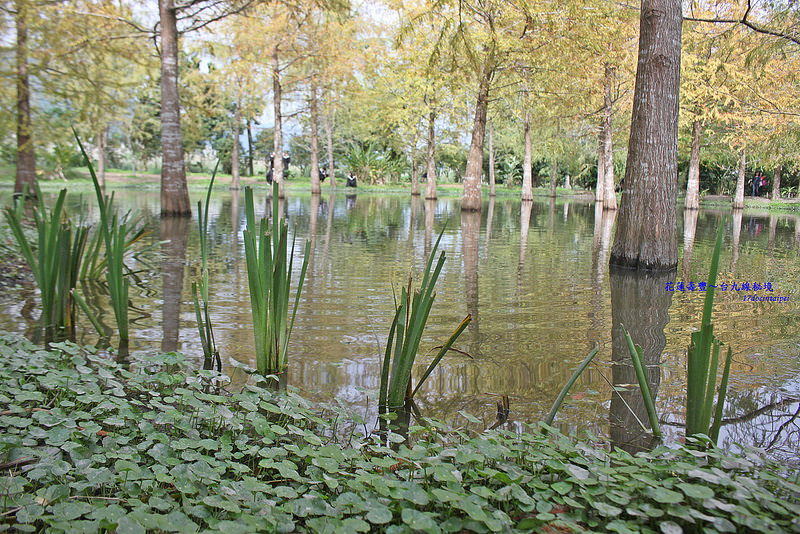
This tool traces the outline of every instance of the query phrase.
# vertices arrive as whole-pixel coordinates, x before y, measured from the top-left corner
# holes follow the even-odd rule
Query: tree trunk
[[[603,123],[604,135],[604,189],[603,206],[604,210],[617,210],[617,205],[615,187],[613,154],[613,135],[612,120],[613,112],[612,89],[614,73],[614,69],[608,64],[605,65],[604,99],[604,119]]]
[[[251,124],[252,120],[248,118],[246,122],[247,133],[248,147],[248,176],[254,176],[254,152],[252,132]]]
[[[488,125],[489,135],[489,175],[490,193],[490,197],[496,196],[496,185],[495,162],[493,131],[493,125],[490,120]]]
[[[28,190],[31,196],[35,196],[36,175],[34,146],[32,136],[30,100],[30,88],[27,64],[27,14],[26,14],[23,0],[16,0],[16,28],[17,38],[16,57],[17,79],[17,136],[15,194],[22,194]]]
[[[336,183],[334,163],[333,140],[333,121],[332,112],[329,108],[329,112],[325,116],[326,127],[327,143],[328,173],[330,182],[329,186],[331,190],[336,190]]]
[[[233,132],[232,164],[232,175],[230,189],[233,190],[238,190],[241,188],[240,181],[239,156],[240,149],[239,136],[240,110],[238,105],[235,105]]]
[[[773,185],[772,196],[772,200],[779,200],[781,197],[780,188],[781,174],[782,170],[782,166],[778,165],[774,170]]]
[[[598,144],[597,167],[597,171],[596,192],[595,196],[596,202],[601,203],[604,201],[605,178],[605,127],[604,129],[605,119],[601,117],[598,130]]]
[[[612,265],[643,270],[673,270],[678,266],[677,229],[675,206],[677,189],[677,146],[682,12],[680,0],[642,0],[638,60],[628,157],[626,165],[625,184],[616,233],[610,261]]]
[[[524,129],[524,152],[523,167],[522,200],[533,200],[532,189],[532,170],[531,139],[529,114],[526,112],[523,125]]]
[[[282,91],[281,86],[278,55],[279,49],[277,44],[273,47],[272,54],[273,103],[274,109],[275,122],[274,129],[274,147],[273,180],[278,184],[279,198],[285,198],[284,183],[283,152],[281,103]]]
[[[98,130],[97,137],[98,162],[97,167],[97,176],[99,184],[103,189],[105,186],[105,162],[106,140],[106,136],[107,132],[106,127],[103,127]]]
[[[435,162],[435,125],[436,111],[430,111],[429,116],[428,130],[427,147],[427,162],[426,173],[427,177],[426,194],[425,199],[437,199],[436,171]]]
[[[318,111],[317,88],[317,80],[315,75],[312,75],[310,87],[310,133],[311,137],[310,144],[311,190],[312,194],[317,194],[321,193],[319,162],[318,133]]]
[[[558,171],[558,161],[553,161],[551,165],[550,172],[550,197],[552,198],[556,196],[556,192]]]
[[[481,207],[481,179],[483,163],[483,148],[488,106],[489,91],[495,68],[494,57],[494,52],[492,48],[488,53],[481,73],[474,118],[471,142],[463,183],[462,210],[473,211],[479,211]]]
[[[159,0],[161,39],[161,129],[162,157],[161,190],[161,216],[190,216],[191,210],[186,179],[182,136],[180,120],[180,110],[178,90],[178,36],[176,18],[176,11],[173,0]]]
[[[735,192],[733,207],[735,209],[743,209],[744,205],[744,193],[746,177],[746,151],[743,147],[741,154],[738,170],[738,174]]]
[[[416,159],[412,151],[410,158],[411,168],[411,181],[412,185],[411,196],[420,196],[420,191],[418,169],[416,163]]]
[[[685,202],[685,208],[694,210],[699,209],[699,157],[700,143],[701,121],[696,119],[693,123],[692,137],[688,175],[687,182],[687,190]]]

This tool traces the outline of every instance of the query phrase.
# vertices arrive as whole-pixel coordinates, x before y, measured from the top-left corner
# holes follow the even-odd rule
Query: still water
[[[417,377],[432,356],[428,351],[445,341],[468,312],[473,321],[455,345],[460,351],[446,357],[418,395],[422,412],[458,425],[466,422],[458,412],[472,413],[491,426],[500,394],[510,397],[510,426],[542,419],[568,376],[596,344],[601,349],[596,360],[574,387],[556,422],[566,431],[587,431],[630,448],[648,443],[635,418],[647,421],[635,381],[620,326],[624,325],[643,348],[659,414],[671,439],[681,439],[685,396],[685,354],[690,334],[699,324],[705,292],[670,289],[706,281],[717,227],[725,227],[719,284],[770,283],[774,291],[718,291],[714,314],[717,337],[733,348],[734,361],[722,443],[742,442],[771,449],[774,456],[800,464],[800,260],[800,216],[751,211],[709,210],[678,216],[682,255],[677,273],[648,275],[608,272],[608,254],[613,238],[614,214],[598,212],[592,203],[565,200],[524,202],[503,198],[484,202],[481,214],[461,213],[458,199],[424,200],[398,196],[328,194],[318,197],[290,193],[280,207],[301,254],[303,240],[311,240],[310,264],[290,347],[288,382],[315,400],[339,399],[368,421],[374,417],[382,351],[393,314],[393,293],[421,270],[440,231],[446,260],[420,355]],[[128,262],[138,278],[132,289],[131,351],[181,351],[200,365],[202,354],[189,287],[200,273],[197,219],[159,220],[158,191],[121,190],[116,193],[119,206],[144,212],[153,251]],[[243,195],[221,192],[212,196],[210,207],[210,302],[217,343],[234,388],[249,378],[235,363],[254,366],[252,329],[242,233],[245,224]],[[30,333],[39,312],[34,290],[28,287],[0,295],[0,329]],[[71,195],[71,210],[94,217],[90,194]],[[272,213],[265,189],[257,191],[257,215]],[[109,326],[114,317],[103,296],[93,299]],[[744,302],[745,295],[787,297],[783,302]],[[98,342],[87,322],[79,342]],[[612,395],[612,384],[622,392]]]

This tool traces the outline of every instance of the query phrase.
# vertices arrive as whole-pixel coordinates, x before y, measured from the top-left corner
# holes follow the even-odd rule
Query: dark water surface
[[[290,348],[288,381],[314,400],[340,399],[366,418],[374,416],[381,355],[393,313],[393,291],[422,269],[435,237],[444,229],[441,247],[448,255],[422,347],[425,352],[442,343],[469,312],[474,320],[455,346],[472,357],[454,353],[445,358],[426,384],[418,401],[423,413],[457,423],[461,409],[493,424],[498,395],[509,395],[512,426],[541,419],[567,378],[595,344],[601,348],[596,362],[577,383],[557,419],[563,430],[587,430],[621,444],[645,445],[647,440],[635,419],[647,420],[635,387],[613,396],[611,385],[623,386],[636,382],[619,326],[624,324],[644,350],[661,420],[681,423],[684,418],[686,345],[699,324],[704,292],[668,290],[666,286],[706,281],[716,229],[723,223],[725,231],[719,283],[770,283],[774,291],[718,291],[714,315],[717,336],[734,349],[731,390],[722,442],[742,442],[772,449],[774,455],[797,464],[800,429],[800,217],[747,210],[734,217],[729,210],[702,210],[685,219],[679,212],[682,259],[676,274],[641,275],[609,271],[607,263],[614,224],[614,214],[596,212],[593,204],[566,200],[524,202],[503,198],[484,202],[482,214],[461,214],[458,199],[427,201],[400,196],[326,194],[319,198],[291,193],[281,205],[301,254],[303,239],[310,239],[312,255]],[[158,191],[120,190],[117,194],[119,205],[144,211],[156,253],[128,263],[140,278],[132,289],[131,350],[148,352],[179,350],[200,364],[202,355],[189,286],[200,274],[197,219],[158,219]],[[253,338],[243,242],[244,196],[221,191],[213,196],[210,208],[210,298],[217,343],[234,386],[248,379],[231,361],[253,366]],[[0,329],[30,333],[39,311],[34,289],[25,288],[0,295]],[[93,216],[94,208],[77,195],[70,196],[72,212]],[[787,302],[744,302],[745,295],[787,297]],[[110,326],[114,317],[103,296],[93,299]],[[256,192],[258,215],[270,212],[264,189]],[[98,342],[87,322],[79,342]],[[677,440],[683,429],[667,425],[666,434]],[[418,374],[431,355],[422,352]]]

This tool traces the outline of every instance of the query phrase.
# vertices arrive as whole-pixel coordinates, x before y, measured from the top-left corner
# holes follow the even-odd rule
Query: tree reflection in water
[[[664,330],[669,320],[668,310],[672,302],[673,292],[667,291],[666,285],[676,281],[676,271],[656,272],[643,272],[611,268],[609,273],[612,307],[612,383],[620,392],[612,395],[609,418],[611,427],[610,436],[613,446],[633,453],[652,446],[652,434],[641,427],[639,421],[649,427],[647,414],[631,359],[630,353],[622,331],[623,324],[630,334],[635,344],[641,346],[651,391],[655,400],[661,380],[661,355],[667,341]]]

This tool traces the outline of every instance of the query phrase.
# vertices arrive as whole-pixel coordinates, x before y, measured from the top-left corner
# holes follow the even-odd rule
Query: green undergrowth
[[[65,343],[45,351],[17,336],[0,334],[0,530],[20,532],[186,532],[205,531],[244,532],[597,532],[800,532],[800,493],[795,474],[787,475],[757,452],[733,456],[717,450],[659,448],[636,456],[606,450],[596,443],[578,441],[538,426],[526,426],[523,432],[447,429],[435,421],[411,428],[408,444],[398,435],[355,436],[342,408],[314,406],[293,392],[279,394],[253,384],[235,392],[213,389],[225,379],[211,371],[192,371],[178,353],[132,360],[126,369],[89,350]]]

